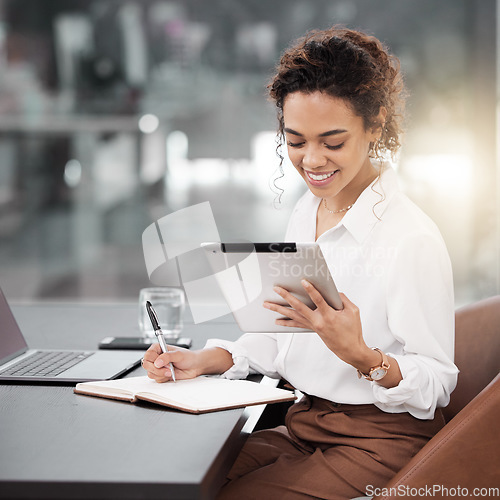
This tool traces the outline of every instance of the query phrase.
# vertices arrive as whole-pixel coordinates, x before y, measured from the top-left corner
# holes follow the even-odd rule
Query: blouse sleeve
[[[388,412],[395,411],[394,407],[402,405],[414,416],[423,419],[432,419],[436,407],[442,407],[448,404],[451,393],[456,385],[458,370],[453,362],[454,352],[454,305],[452,272],[448,254],[444,243],[436,234],[408,236],[401,244],[389,273],[387,284],[387,314],[389,327],[393,335],[402,345],[403,353],[387,353],[398,362],[403,378],[397,387],[387,389],[372,381],[373,392],[379,408]]]
[[[204,347],[219,347],[224,349],[231,353],[234,365],[221,376],[231,379],[238,379],[245,378],[250,374],[260,373],[272,378],[281,378],[275,368],[274,362],[277,355],[277,340],[275,334],[254,333],[250,334],[246,333],[235,342],[218,339],[209,339]]]

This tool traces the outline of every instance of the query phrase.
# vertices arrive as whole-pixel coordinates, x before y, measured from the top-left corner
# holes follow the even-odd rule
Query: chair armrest
[[[488,493],[494,496],[500,495],[500,475],[499,471],[500,455],[500,434],[498,430],[500,419],[500,374],[486,387],[415,455],[409,463],[381,490],[382,494],[374,498],[378,500],[401,497],[401,492],[416,491],[421,488],[419,497],[432,496],[438,498],[452,496],[468,496],[457,494],[457,488],[461,488],[462,493],[466,487],[472,497],[475,488],[495,488]]]

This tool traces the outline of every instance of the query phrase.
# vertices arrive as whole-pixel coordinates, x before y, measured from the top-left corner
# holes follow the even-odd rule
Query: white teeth
[[[319,181],[324,180],[328,178],[334,174],[336,172],[333,172],[326,174],[319,175],[313,174],[310,172],[308,172],[308,174],[312,180]]]

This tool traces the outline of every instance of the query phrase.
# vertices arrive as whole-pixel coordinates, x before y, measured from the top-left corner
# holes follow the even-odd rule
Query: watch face
[[[386,375],[387,371],[387,370],[381,367],[375,369],[370,373],[370,377],[375,381],[380,380]]]

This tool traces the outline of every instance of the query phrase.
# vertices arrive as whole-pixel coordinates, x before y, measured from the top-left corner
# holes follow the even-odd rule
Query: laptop
[[[56,382],[75,383],[116,378],[138,365],[144,352],[125,350],[108,351],[38,350],[29,348],[3,293],[0,288],[0,382],[16,381],[33,382]]]

